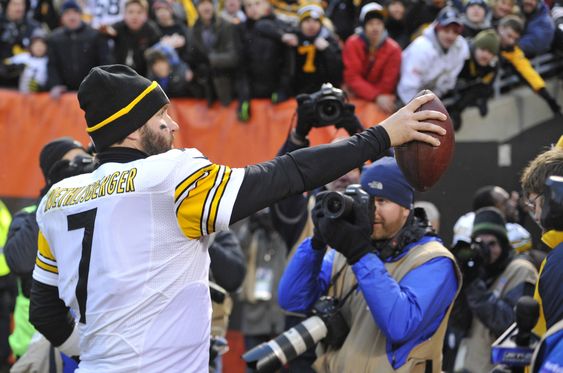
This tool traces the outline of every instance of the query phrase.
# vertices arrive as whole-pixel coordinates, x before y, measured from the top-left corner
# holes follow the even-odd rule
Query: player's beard
[[[166,152],[172,148],[173,138],[172,134],[162,131],[156,131],[152,130],[150,126],[144,125],[140,130],[141,139],[140,139],[142,148],[149,156],[154,155],[160,154]]]

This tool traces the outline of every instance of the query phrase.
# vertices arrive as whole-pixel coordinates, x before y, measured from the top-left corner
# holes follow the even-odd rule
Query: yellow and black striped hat
[[[78,99],[82,110],[84,110],[87,124],[87,130],[93,141],[97,152],[121,140],[142,126],[165,105],[169,103],[169,99],[159,85],[141,76],[128,66],[116,64],[94,67],[83,80],[78,91]]]
[[[322,22],[324,15],[324,11],[322,7],[318,3],[314,2],[307,2],[302,5],[298,10],[297,14],[299,18],[300,23],[308,18],[312,18],[318,20]]]

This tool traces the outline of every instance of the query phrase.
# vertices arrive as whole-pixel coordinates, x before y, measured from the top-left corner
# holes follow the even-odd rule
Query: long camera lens
[[[327,327],[323,321],[319,316],[312,316],[275,338],[252,349],[245,353],[242,357],[249,367],[256,370],[258,373],[265,372],[273,372],[303,353],[316,344],[327,335],[328,331]]]
[[[323,200],[322,205],[322,210],[324,214],[330,218],[335,219],[344,218],[348,216],[352,211],[354,202],[353,198],[347,195],[337,192],[329,192]]]

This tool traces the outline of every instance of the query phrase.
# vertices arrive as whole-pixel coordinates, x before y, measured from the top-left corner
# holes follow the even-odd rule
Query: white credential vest
[[[92,173],[69,178],[53,186],[41,202],[36,216],[40,228],[39,249],[33,276],[35,280],[58,288],[60,297],[71,309],[79,322],[81,361],[78,372],[200,372],[208,370],[211,306],[208,287],[209,255],[206,235],[228,227],[233,206],[244,176],[244,170],[212,164],[196,149],[175,149],[162,154],[127,163],[105,163]]]

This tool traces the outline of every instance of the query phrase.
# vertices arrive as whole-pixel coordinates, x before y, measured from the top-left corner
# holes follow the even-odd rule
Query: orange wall
[[[0,138],[2,142],[0,149],[0,196],[30,198],[37,196],[44,182],[38,164],[39,153],[44,144],[58,137],[71,136],[86,145],[89,141],[85,128],[84,116],[74,93],[65,94],[58,100],[54,100],[47,94],[24,95],[14,91],[0,90]],[[209,109],[203,100],[175,99],[172,103],[170,113],[180,126],[180,131],[176,139],[176,147],[196,147],[214,162],[238,167],[270,159],[275,155],[287,136],[295,110],[295,99],[274,106],[267,100],[253,100],[252,105],[252,119],[246,123],[237,121],[235,112],[236,102],[225,108],[217,104]],[[364,125],[373,125],[385,117],[375,104],[358,101],[353,101],[357,107],[356,111]],[[332,140],[338,134],[332,126],[313,130],[311,134],[312,142],[316,144]]]

